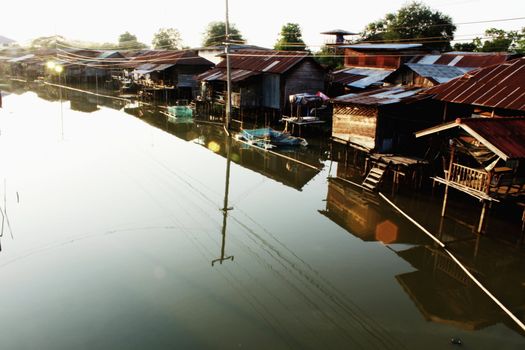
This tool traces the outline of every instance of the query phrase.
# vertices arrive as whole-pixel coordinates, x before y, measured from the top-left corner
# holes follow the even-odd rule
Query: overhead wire
[[[427,27],[440,27],[450,25],[458,26],[465,25],[479,24],[488,23],[505,22],[512,21],[525,20],[525,17],[515,17],[511,18],[493,19],[462,22],[455,23],[449,24],[433,24],[425,26]],[[390,26],[390,28],[397,29],[406,29],[419,28],[420,26],[419,24],[414,26]],[[108,50],[108,48],[102,47],[98,48],[88,47],[77,47],[69,45],[70,48],[102,50]],[[135,51],[141,49],[135,48],[120,48],[118,47],[109,49],[109,50],[130,51]],[[223,34],[208,37],[207,39],[212,39],[216,38],[225,37],[226,36]],[[288,31],[284,34],[303,34],[300,32]],[[139,41],[133,40],[119,42],[122,43],[135,43]],[[309,48],[315,45],[307,45]],[[215,45],[210,45],[210,47],[217,46]],[[398,39],[401,40],[408,40],[406,39]],[[371,41],[364,41],[367,42],[373,42]],[[408,38],[409,40],[413,38]],[[62,43],[58,45],[63,45]]]

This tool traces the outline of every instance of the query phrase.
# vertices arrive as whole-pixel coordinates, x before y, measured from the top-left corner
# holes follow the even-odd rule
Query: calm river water
[[[525,336],[427,237],[375,195],[364,195],[356,187],[335,178],[342,168],[323,160],[323,151],[315,146],[286,155],[318,167],[318,171],[278,156],[245,147],[235,141],[229,146],[221,128],[206,124],[171,124],[160,114],[147,114],[115,101],[77,93],[64,94],[64,102],[59,101],[55,90],[41,88],[36,92],[2,86],[4,108],[0,109],[0,205],[3,217],[0,258],[0,336],[2,349],[453,349],[452,338],[459,338],[466,349],[525,349]],[[462,238],[449,246],[520,319],[525,321],[525,260],[523,247],[474,236],[451,222],[445,225],[445,235]],[[434,230],[438,217],[433,206],[439,207],[440,198],[426,202],[399,199],[400,203]],[[228,150],[231,161],[226,215],[225,206]]]

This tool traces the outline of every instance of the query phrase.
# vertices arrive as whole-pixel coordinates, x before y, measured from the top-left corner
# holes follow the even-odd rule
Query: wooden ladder
[[[387,168],[387,165],[382,163],[375,163],[375,164],[371,169],[364,181],[363,180],[362,186],[367,190],[371,191],[375,191],[379,185],[385,172]]]

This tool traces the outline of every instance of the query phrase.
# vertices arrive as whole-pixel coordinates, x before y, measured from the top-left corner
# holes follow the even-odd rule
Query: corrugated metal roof
[[[470,118],[468,119],[460,119],[460,123],[467,126],[483,139],[487,141],[497,148],[509,158],[525,158],[525,143],[522,141],[525,140],[525,118]]]
[[[197,80],[202,81],[226,81],[227,79],[226,70],[222,68],[214,68],[197,76]],[[250,77],[261,74],[261,72],[258,72],[249,70],[235,69],[231,69],[231,82],[239,82],[244,80]]]
[[[139,54],[135,57],[131,58],[129,62],[125,64],[126,67],[133,68],[137,67],[145,63],[165,64],[182,65],[196,65],[213,66],[213,63],[202,57],[198,56],[196,52],[187,50],[183,51],[151,50]]]
[[[32,58],[36,56],[33,54],[27,54],[22,56],[9,59],[7,62],[12,63],[21,62]]]
[[[333,73],[333,78],[332,82],[341,84],[346,85],[361,79],[365,78],[367,76],[354,74],[343,72],[339,72],[341,73]]]
[[[484,67],[505,62],[509,57],[509,55],[505,53],[479,53],[457,52],[450,52],[439,55],[427,55],[414,58],[410,63],[445,65],[459,67],[475,68]]]
[[[393,44],[363,44],[345,45],[340,47],[345,48],[349,48],[357,50],[361,49],[368,50],[400,50],[416,48],[420,48],[424,45],[418,43],[408,44],[397,44],[391,43]]]
[[[395,70],[378,69],[368,68],[349,68],[337,71],[333,73],[334,81],[348,85],[348,86],[363,89],[369,87],[369,86],[383,81],[387,77]]]
[[[139,74],[147,74],[156,71],[162,71],[171,67],[175,65],[171,64],[156,64],[146,63],[148,64],[143,64],[134,69],[132,73]]]
[[[465,74],[461,77],[452,80],[448,82],[429,89],[424,93],[431,94],[435,94],[434,98],[442,101],[505,109],[525,111],[525,58],[520,58],[502,64],[479,69]]]
[[[417,132],[415,137],[420,137],[446,130],[458,127],[464,130],[492,151],[505,160],[515,158],[525,158],[525,144],[523,141],[525,138],[525,118],[469,118],[461,119],[459,118],[455,121]]]
[[[391,88],[385,88],[358,94],[344,98],[338,98],[333,101],[348,104],[357,104],[377,106],[397,103],[415,98],[415,95],[424,90],[423,88],[405,87],[395,87]]]
[[[437,82],[442,83],[447,82],[454,78],[461,76],[474,68],[460,68],[452,66],[432,64],[419,64],[409,63],[405,65],[422,77],[431,78]]]
[[[103,51],[99,56],[98,54],[97,58],[105,59],[110,58],[121,58],[125,57],[118,51],[114,50],[110,50],[108,51]]]
[[[284,73],[308,57],[308,52],[302,51],[286,51],[264,50],[238,50],[230,55],[230,64],[232,69],[236,69],[280,74]],[[225,68],[227,63],[223,60],[216,66],[220,68]]]

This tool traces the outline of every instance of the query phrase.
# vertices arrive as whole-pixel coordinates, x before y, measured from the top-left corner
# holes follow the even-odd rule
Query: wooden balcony
[[[472,190],[477,191],[483,193],[488,193],[490,182],[490,177],[489,173],[483,169],[478,169],[467,167],[453,162],[451,169],[450,177],[447,175],[448,171],[445,171],[445,177],[447,177],[449,181],[453,182],[458,185],[463,186]]]
[[[494,168],[491,173],[483,169],[478,169],[472,168],[455,163],[453,163],[451,168],[450,177],[448,175],[448,170],[445,171],[445,178],[437,177],[433,177],[434,181],[444,184],[448,184],[450,186],[480,199],[489,200],[495,200],[507,197],[516,196],[525,194],[525,183],[524,178],[515,177],[511,168]]]
[[[455,163],[453,163],[451,167],[450,176],[448,170],[445,170],[445,178],[437,177],[431,178],[436,182],[441,183],[466,193],[481,200],[497,200],[491,196],[490,191],[491,189],[490,184],[491,174],[483,169],[478,169],[472,168]]]

